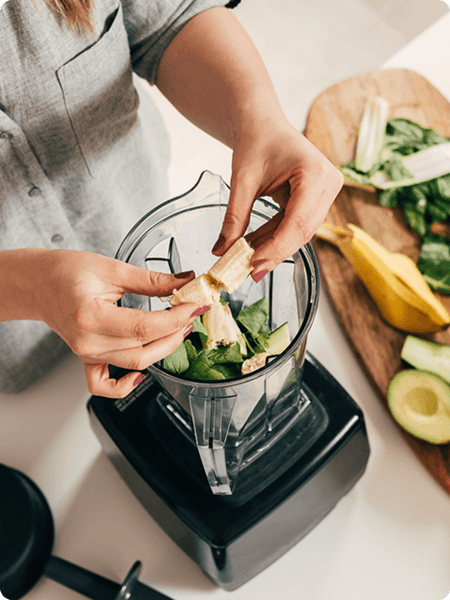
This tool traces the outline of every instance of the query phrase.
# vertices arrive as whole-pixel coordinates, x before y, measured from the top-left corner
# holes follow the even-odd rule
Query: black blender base
[[[151,515],[185,552],[194,559],[221,588],[232,591],[246,583],[290,549],[320,522],[355,484],[364,472],[370,452],[362,412],[336,380],[307,352],[304,369],[302,390],[313,404],[321,407],[319,413],[324,415],[324,424],[320,434],[293,465],[248,501],[237,505],[226,503],[197,481],[187,469],[174,461],[152,434],[149,406],[155,401],[155,384],[146,382],[126,398],[115,402],[104,398],[92,397],[88,404],[92,427],[109,457],[127,484]]]

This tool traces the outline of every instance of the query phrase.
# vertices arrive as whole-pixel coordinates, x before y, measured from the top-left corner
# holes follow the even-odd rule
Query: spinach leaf
[[[243,358],[240,349],[239,343],[235,342],[229,346],[223,346],[216,349],[212,349],[207,351],[207,356],[210,361],[215,364],[232,363],[239,363],[243,362]]]
[[[208,334],[207,330],[203,324],[200,317],[197,317],[193,323],[192,322],[193,328],[192,334],[193,333],[198,333],[199,335],[202,346],[205,344],[208,338]]]
[[[224,379],[228,379],[241,376],[242,374],[239,368],[233,364],[214,364],[214,371],[219,373],[223,375]]]
[[[260,332],[269,316],[269,307],[267,299],[265,297],[242,309],[239,313],[236,320],[252,333],[257,334]]]
[[[201,351],[185,373],[185,376],[190,379],[205,380],[221,380],[225,379],[223,374],[215,369],[213,363],[209,360],[206,351]]]
[[[450,174],[439,177],[435,180],[437,185],[437,191],[441,198],[450,201]]]
[[[198,353],[195,347],[190,339],[185,339],[184,344],[186,351],[187,357],[190,365],[197,357]]]
[[[441,237],[437,235],[429,234],[424,238],[418,263],[418,267],[427,283],[434,289],[446,294],[450,294],[450,240]]]
[[[424,237],[427,233],[429,229],[429,226],[426,221],[424,215],[418,212],[413,202],[405,202],[403,205],[404,213],[406,221],[421,237]]]
[[[379,194],[379,201],[382,206],[387,207],[393,207],[398,206],[399,202],[399,192],[398,188],[390,188],[392,189],[381,190]]]
[[[411,200],[413,201],[415,209],[420,215],[425,215],[427,208],[427,197],[420,185],[412,186],[410,193]]]
[[[398,157],[395,156],[390,160],[383,164],[383,169],[387,174],[392,181],[396,181],[404,179],[414,179],[413,175],[410,172],[403,164]]]
[[[189,362],[186,349],[184,342],[170,354],[164,358],[163,363],[163,367],[170,372],[175,374],[179,374],[185,372],[189,367]]]

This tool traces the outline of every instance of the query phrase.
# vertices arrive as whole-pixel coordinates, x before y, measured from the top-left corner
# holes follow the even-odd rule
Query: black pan
[[[0,463],[0,591],[7,600],[19,600],[36,584],[42,574],[94,600],[170,600],[168,597],[139,582],[137,578],[142,567],[139,561],[134,564],[122,585],[113,582],[87,570],[51,555],[54,537],[54,529],[53,520],[49,506],[44,496],[37,486],[24,474]]]

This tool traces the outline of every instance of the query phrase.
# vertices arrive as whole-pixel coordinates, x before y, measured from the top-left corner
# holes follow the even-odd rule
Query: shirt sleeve
[[[155,84],[158,66],[164,52],[174,37],[192,17],[206,9],[218,6],[226,6],[229,0],[122,0],[124,20],[129,42],[133,70],[141,77],[145,79],[151,84]]]

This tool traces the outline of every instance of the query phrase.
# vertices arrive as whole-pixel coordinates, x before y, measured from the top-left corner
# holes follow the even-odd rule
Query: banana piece
[[[272,354],[265,352],[259,353],[250,358],[245,360],[242,365],[241,370],[242,374],[245,375],[264,367],[267,359]]]
[[[215,349],[221,346],[228,345],[238,342],[242,356],[247,356],[247,347],[243,336],[231,313],[230,307],[219,302],[215,302],[211,306],[209,311],[203,315],[202,320],[208,334],[208,338],[204,348],[207,349]]]
[[[230,293],[234,292],[246,279],[253,269],[250,263],[250,259],[254,252],[244,237],[240,237],[225,254],[209,269],[208,274],[221,284],[219,285]]]
[[[245,280],[254,268],[249,264],[254,251],[244,238],[239,238],[222,257],[220,257],[207,273],[201,275],[177,290],[174,290],[170,304],[174,306],[182,302],[196,302],[203,305],[211,305],[219,300],[220,294],[220,289],[223,288],[230,293],[236,290]]]
[[[194,302],[203,306],[212,304],[218,301],[220,297],[220,288],[216,281],[211,278],[208,274],[203,274],[189,282],[177,290],[174,290],[173,295],[170,301],[171,306],[175,306],[181,303]]]
[[[428,286],[414,262],[405,255],[388,251],[364,231],[352,224],[347,224],[349,229],[324,223],[316,234],[320,237],[335,244],[349,261],[375,301],[382,315],[394,327],[414,333],[437,332],[450,323],[450,314]]]

